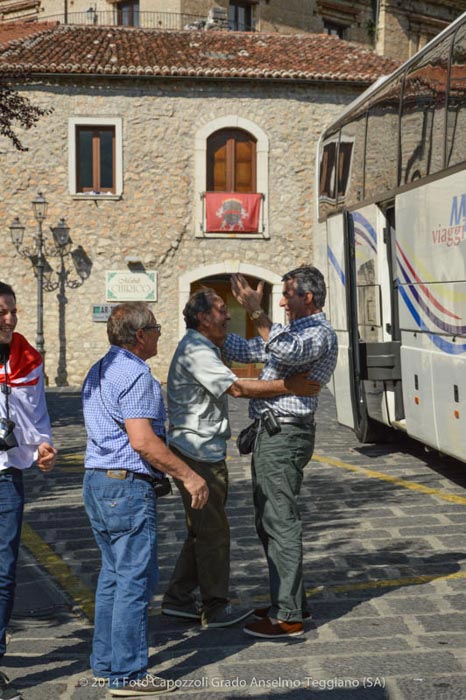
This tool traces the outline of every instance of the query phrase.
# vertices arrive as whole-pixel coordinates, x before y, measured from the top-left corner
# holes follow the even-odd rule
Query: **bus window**
[[[337,132],[327,138],[321,146],[319,169],[319,213],[320,217],[326,217],[334,210],[336,203],[336,195],[335,191],[336,185],[336,157],[339,133]]]
[[[452,166],[466,160],[466,140],[465,136],[466,130],[466,26],[462,26],[455,35],[451,66],[448,101],[447,120],[447,139],[446,166]]]
[[[401,160],[400,185],[406,184],[440,170],[443,166],[444,127],[447,73],[451,37],[449,37],[411,67],[407,75],[404,87],[401,123]]]
[[[365,198],[376,199],[378,191],[388,192],[397,188],[398,158],[398,140],[399,110],[402,82],[402,76],[396,82],[392,81],[375,96],[375,102],[370,108],[368,114],[366,154],[365,185]]]
[[[345,207],[351,207],[364,199],[364,164],[366,117],[366,107],[357,112],[353,120],[342,127],[340,138],[338,202],[339,209],[343,203]]]
[[[339,152],[338,163],[338,186],[337,190],[339,203],[344,202],[345,197],[351,170],[353,143],[350,141],[340,140],[338,152]]]

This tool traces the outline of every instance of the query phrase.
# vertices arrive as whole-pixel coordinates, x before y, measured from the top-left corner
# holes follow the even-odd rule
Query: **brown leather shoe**
[[[288,637],[303,635],[303,624],[300,622],[287,622],[278,620],[275,624],[267,617],[266,618],[246,624],[243,628],[243,631],[250,636],[262,638],[273,639],[283,637]]]
[[[269,613],[270,609],[270,605],[269,607],[259,608],[255,609],[253,613],[254,617],[259,620],[261,620],[267,617]],[[310,619],[311,617],[311,613],[307,610],[303,612],[303,619]]]

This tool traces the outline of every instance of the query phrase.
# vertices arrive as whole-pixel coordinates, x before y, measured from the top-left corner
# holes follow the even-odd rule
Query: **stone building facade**
[[[315,218],[315,165],[317,140],[325,125],[380,74],[389,72],[396,65],[364,49],[331,38],[315,43],[315,36],[298,42],[290,37],[253,38],[225,33],[165,33],[145,30],[53,27],[5,46],[0,55],[0,72],[22,66],[31,74],[31,82],[17,87],[35,104],[52,111],[33,129],[19,134],[29,151],[18,152],[4,139],[0,140],[1,185],[0,217],[4,224],[4,245],[0,253],[2,279],[12,284],[18,293],[20,330],[33,341],[36,328],[36,281],[29,261],[20,258],[8,236],[7,226],[17,216],[25,227],[25,244],[37,230],[30,202],[40,190],[50,203],[43,229],[51,248],[49,227],[65,216],[75,251],[80,246],[81,258],[65,257],[66,283],[80,285],[44,292],[44,323],[47,373],[50,384],[79,384],[90,365],[107,347],[106,329],[94,308],[117,300],[110,286],[116,274],[137,281],[135,275],[156,273],[156,300],[152,308],[163,328],[158,357],[152,362],[155,373],[163,380],[177,342],[184,330],[182,309],[191,291],[200,283],[216,287],[232,307],[232,329],[246,334],[250,331],[244,311],[235,307],[228,289],[229,274],[240,271],[254,280],[266,280],[268,309],[275,320],[284,320],[279,304],[282,273],[300,264],[312,262],[316,245],[312,235]],[[208,137],[228,129],[248,134],[255,144],[257,191],[264,195],[259,226],[255,234],[238,231],[206,232],[203,194],[209,186],[205,179]],[[113,130],[115,155],[115,186],[113,192],[79,191],[77,184],[77,133],[89,127]],[[73,263],[84,258],[89,268],[80,280]],[[46,251],[47,261],[58,272],[60,260]],[[60,278],[52,271],[49,287]],[[142,286],[139,298],[148,298]]]

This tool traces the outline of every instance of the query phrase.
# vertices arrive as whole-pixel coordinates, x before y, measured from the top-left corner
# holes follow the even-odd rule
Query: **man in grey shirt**
[[[174,480],[183,498],[188,532],[162,604],[162,614],[200,621],[203,627],[210,628],[229,626],[244,619],[251,613],[252,609],[234,609],[229,602],[230,546],[229,526],[225,510],[228,487],[228,473],[226,463],[226,441],[231,435],[228,418],[227,394],[237,397],[262,398],[297,393],[309,395],[320,391],[318,383],[305,381],[302,373],[291,378],[268,381],[240,380],[221,360],[221,349],[227,334],[227,323],[230,318],[224,301],[212,289],[202,289],[191,296],[184,310],[187,332],[180,342],[170,365],[167,388],[169,425],[168,440],[171,450],[207,481],[210,494],[209,501],[200,513],[191,508],[189,495],[181,482]],[[196,605],[196,588],[200,590],[201,606]]]

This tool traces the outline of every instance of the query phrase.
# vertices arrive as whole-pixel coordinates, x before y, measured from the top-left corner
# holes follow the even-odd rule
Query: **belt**
[[[308,427],[314,424],[314,416],[305,417],[283,416],[275,416],[277,421],[281,424],[289,424],[299,426]]]
[[[132,475],[134,479],[146,481],[152,485],[156,478],[146,474],[134,472],[135,471],[121,469],[113,470],[92,469],[92,471],[99,471],[104,472],[107,477],[119,480],[123,480]]]
[[[14,467],[9,467],[9,468],[1,470],[0,471],[0,476],[6,474],[17,474],[22,472],[22,470]]]
[[[282,416],[274,415],[277,422],[281,424],[289,424],[301,427],[307,428],[315,424],[314,415],[298,417],[299,416]],[[264,427],[261,418],[255,419],[256,429],[259,430]]]

